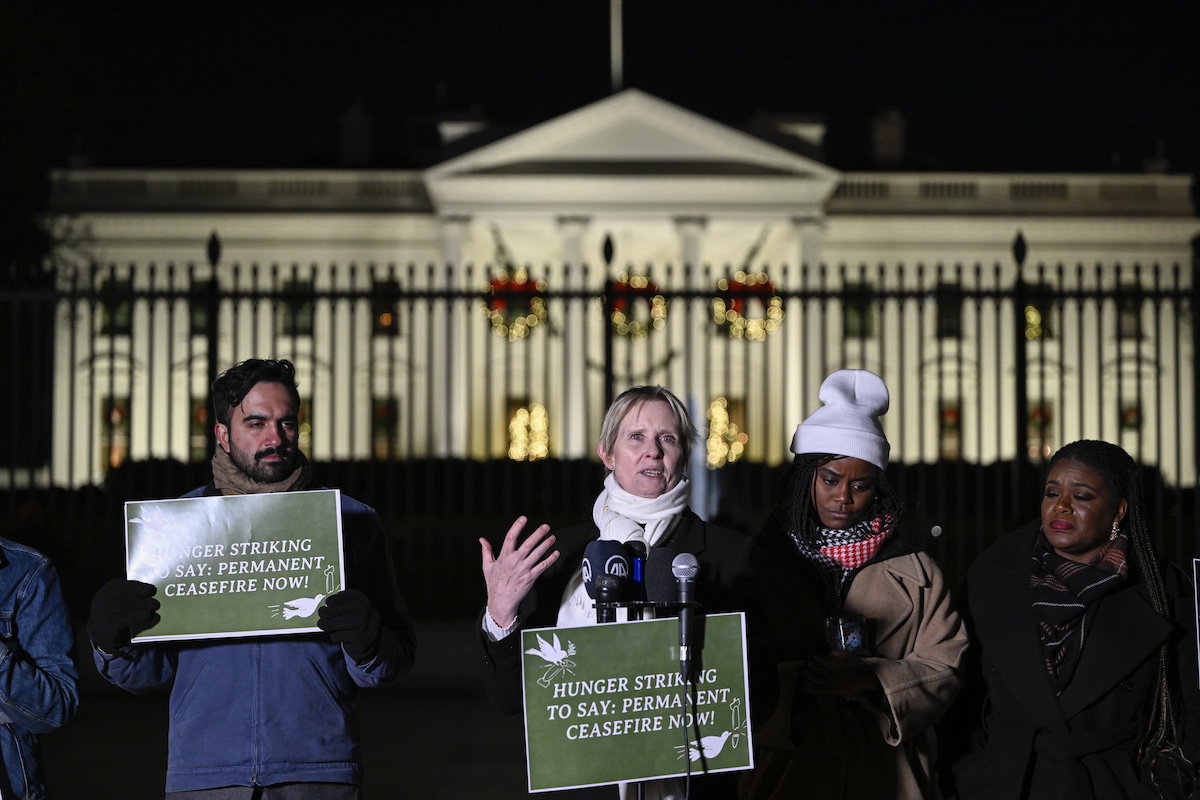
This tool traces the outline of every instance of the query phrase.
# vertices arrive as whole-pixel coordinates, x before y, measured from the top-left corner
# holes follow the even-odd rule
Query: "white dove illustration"
[[[142,512],[142,516],[136,516],[132,517],[128,520],[130,524],[144,525],[147,530],[158,532],[167,527],[171,521],[163,512],[161,508],[154,506],[148,506]]]
[[[280,605],[271,605],[272,616],[282,615],[284,619],[291,619],[297,617],[307,618],[312,616],[318,609],[320,601],[324,598],[325,594],[320,594],[311,598],[304,597],[288,601]]]
[[[562,648],[559,637],[556,633],[553,637],[553,644],[548,643],[539,633],[536,638],[539,644],[539,649],[529,649],[525,652],[529,655],[538,656],[550,664],[561,664],[564,660],[569,655],[567,651]]]
[[[686,754],[691,762],[696,762],[701,758],[710,759],[720,754],[731,732],[727,730],[718,736],[704,736],[698,742],[691,742],[686,749]],[[680,751],[680,758],[683,754],[684,747],[680,745],[675,748]]]

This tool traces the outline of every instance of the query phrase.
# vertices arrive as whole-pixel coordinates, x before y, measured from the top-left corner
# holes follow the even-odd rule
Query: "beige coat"
[[[934,767],[937,753],[932,726],[946,712],[963,683],[962,665],[967,643],[965,628],[953,606],[948,588],[937,564],[925,553],[906,553],[866,566],[853,578],[844,612],[864,615],[871,631],[872,655],[866,658],[884,690],[871,696],[829,697],[796,693],[799,670],[808,657],[827,653],[821,612],[791,553],[764,551],[757,571],[771,619],[780,679],[779,700],[772,715],[756,730],[757,768],[743,779],[742,797],[751,800],[794,798],[940,798]]]

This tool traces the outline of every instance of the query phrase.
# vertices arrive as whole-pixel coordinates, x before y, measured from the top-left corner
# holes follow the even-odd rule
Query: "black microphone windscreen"
[[[644,578],[646,599],[652,602],[660,604],[667,604],[673,602],[675,598],[675,581],[672,571],[672,563],[673,553],[667,548],[650,548],[644,569]]]
[[[622,543],[612,540],[595,540],[587,545],[583,556],[582,571],[584,583],[589,598],[595,598],[596,581],[602,575],[612,575],[623,580],[628,579],[630,572],[630,561],[625,547]]]
[[[634,538],[625,543],[631,556],[631,557],[645,559],[647,556],[647,546],[644,540]]]
[[[620,600],[623,587],[623,583],[620,577],[610,574],[605,574],[598,577],[596,584],[596,588],[597,598],[607,602],[615,602]]]

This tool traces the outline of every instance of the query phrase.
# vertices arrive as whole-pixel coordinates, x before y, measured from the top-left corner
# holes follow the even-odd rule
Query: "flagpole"
[[[623,48],[622,33],[623,29],[622,14],[622,0],[610,0],[610,56],[612,87],[612,93],[615,94],[623,89]]]

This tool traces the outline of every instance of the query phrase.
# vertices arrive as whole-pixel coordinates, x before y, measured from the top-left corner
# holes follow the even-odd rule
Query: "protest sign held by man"
[[[325,598],[317,623],[320,632],[281,636],[138,643],[130,640],[160,622],[154,585],[121,577],[108,582],[94,597],[88,627],[98,671],[110,682],[133,693],[170,690],[170,722],[166,796],[183,800],[234,800],[240,798],[335,800],[359,798],[362,779],[356,704],[357,689],[391,682],[410,670],[417,645],[412,623],[396,585],[385,532],[377,514],[369,507],[341,494],[340,505],[346,588]],[[298,445],[299,397],[293,365],[289,361],[252,359],[238,364],[220,375],[212,386],[217,445],[212,462],[213,481],[186,497],[213,497],[301,491],[311,487],[310,466]]]

